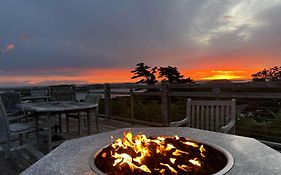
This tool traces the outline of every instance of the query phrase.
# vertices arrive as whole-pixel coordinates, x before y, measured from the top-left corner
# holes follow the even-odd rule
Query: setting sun
[[[236,79],[241,79],[241,77],[239,76],[233,75],[229,75],[217,74],[219,75],[214,75],[203,79],[208,80],[212,80],[227,79],[231,80]]]
[[[238,80],[244,79],[247,77],[245,76],[240,74],[245,72],[243,71],[231,71],[221,70],[219,71],[211,71],[212,74],[207,77],[203,78],[204,80],[208,80],[223,79],[236,80],[240,79]]]
[[[238,70],[234,68],[226,70],[212,70],[208,69],[204,70],[197,70],[187,71],[183,71],[184,75],[188,77],[192,77],[195,80],[201,81],[202,80],[220,80],[224,79],[233,80],[250,80],[251,78],[252,73],[256,72],[257,71],[256,69],[242,70]]]

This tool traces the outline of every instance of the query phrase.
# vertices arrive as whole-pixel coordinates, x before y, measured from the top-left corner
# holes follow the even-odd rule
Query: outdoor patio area
[[[16,175],[20,173],[24,170],[29,167],[38,160],[34,157],[30,156],[30,158],[26,159],[21,155],[23,154],[27,154],[23,152],[15,152],[15,159],[11,158],[7,159],[4,158],[4,153],[2,150],[0,153],[0,175]],[[111,131],[116,129],[132,127],[143,127],[143,125],[133,125],[130,123],[122,122],[114,120],[107,121],[103,119],[99,119],[100,125],[100,133]],[[74,139],[80,137],[87,136],[87,129],[83,128],[80,136],[77,135],[77,126],[74,122],[70,122],[70,132],[67,133],[65,132],[61,134],[65,140]],[[42,142],[40,142],[41,148],[40,146],[39,151],[42,151],[43,153],[47,153],[46,146],[44,147],[45,142],[42,139]],[[35,134],[31,134],[29,140],[33,140],[34,146],[35,144]],[[92,131],[93,134],[97,134],[97,131],[94,127]],[[96,121],[92,121],[93,127]],[[64,130],[65,129],[65,125],[63,125]]]
[[[0,175],[202,175],[281,175],[281,19],[281,0],[226,0],[124,0],[120,1],[108,0],[59,0],[55,1],[17,0],[0,0]]]
[[[14,147],[1,139],[0,164],[0,175],[25,173],[23,174],[92,174],[96,171],[102,174],[99,170],[95,170],[88,161],[89,157],[94,149],[104,146],[118,137],[125,131],[143,132],[151,136],[172,136],[177,135],[197,140],[211,145],[215,144],[215,148],[224,149],[234,158],[230,167],[222,171],[231,174],[246,172],[257,174],[264,174],[268,172],[275,174],[280,171],[279,163],[281,159],[280,148],[280,92],[272,92],[279,84],[267,86],[270,93],[255,92],[260,89],[265,90],[265,85],[255,85],[254,92],[248,90],[252,85],[243,84],[245,91],[240,92],[243,88],[239,84],[224,86],[225,93],[216,86],[202,85],[198,87],[192,87],[187,85],[160,84],[162,85],[105,84],[103,85],[85,86],[65,85],[35,88],[4,90],[0,92],[1,100],[1,123],[6,124],[0,126],[2,139],[9,138],[16,143]],[[239,88],[239,92],[230,92],[228,91]],[[67,156],[72,156],[72,160],[66,160]],[[266,161],[266,157],[270,158],[271,162]],[[184,128],[177,128],[181,126],[189,126]],[[250,169],[250,165],[257,168]],[[9,149],[4,149],[7,144]],[[95,120],[98,115],[98,122]],[[115,138],[110,139],[109,135]]]

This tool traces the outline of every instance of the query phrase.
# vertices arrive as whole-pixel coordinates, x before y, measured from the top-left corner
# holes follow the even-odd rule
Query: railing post
[[[213,93],[217,95],[219,95],[221,93],[221,89],[219,88],[214,88],[212,89],[212,93]],[[220,100],[219,96],[218,98],[217,96],[216,100]]]
[[[104,87],[104,93],[105,109],[105,118],[107,121],[110,117],[110,95],[111,97],[110,88],[110,84],[105,84]]]
[[[169,126],[170,121],[169,108],[170,110],[169,101],[168,92],[169,92],[168,88],[168,84],[164,82],[163,82],[161,86],[162,92],[161,101],[162,111],[161,109],[162,113],[162,115],[163,121],[162,119],[163,125],[164,126]]]
[[[130,90],[130,100],[131,108],[130,113],[131,111],[131,116],[132,124],[136,123],[135,122],[134,119],[135,121],[134,116],[134,95],[133,97],[134,93],[133,87],[131,87]]]

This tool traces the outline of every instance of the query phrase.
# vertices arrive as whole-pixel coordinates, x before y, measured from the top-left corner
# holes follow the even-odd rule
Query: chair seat
[[[33,123],[13,123],[15,124],[10,124],[10,131],[16,133],[28,130],[35,127],[35,124]]]

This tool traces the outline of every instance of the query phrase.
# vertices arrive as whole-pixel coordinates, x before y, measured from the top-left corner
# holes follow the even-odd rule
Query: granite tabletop
[[[94,149],[100,148],[106,143],[112,140],[111,135],[115,138],[123,137],[124,131],[130,131],[134,134],[144,133],[148,136],[172,136],[176,135],[185,137],[204,142],[209,142],[220,146],[230,152],[234,158],[234,165],[231,170],[226,173],[228,175],[281,175],[281,154],[260,142],[252,138],[250,138],[207,131],[182,127],[155,127],[151,128],[130,128],[120,129],[72,140],[67,141],[48,154],[23,172],[20,174],[25,175],[54,175],[58,174],[67,175],[74,174],[91,175],[95,174],[91,169],[89,165],[89,157]]]

